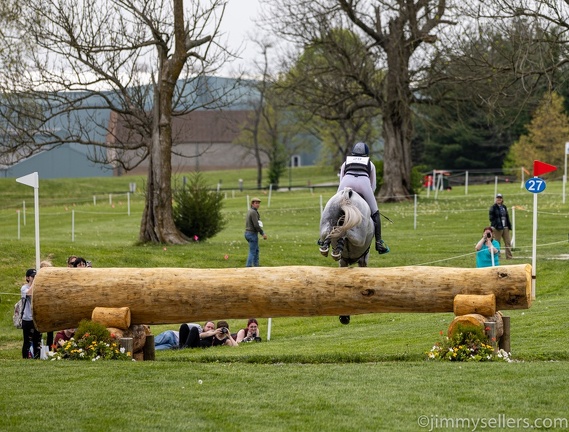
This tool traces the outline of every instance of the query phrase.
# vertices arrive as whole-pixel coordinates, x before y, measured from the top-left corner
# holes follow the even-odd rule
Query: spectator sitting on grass
[[[247,328],[239,330],[235,338],[237,343],[246,342],[250,342],[254,341],[259,342],[261,341],[259,329],[257,320],[254,318],[250,318],[247,323]]]
[[[205,348],[213,346],[225,345],[232,346],[237,346],[237,344],[229,332],[229,324],[225,321],[219,321],[217,324],[217,329],[213,322],[209,321],[204,324],[203,332],[197,325],[182,324],[179,334],[180,340],[180,348],[193,348],[200,347]]]

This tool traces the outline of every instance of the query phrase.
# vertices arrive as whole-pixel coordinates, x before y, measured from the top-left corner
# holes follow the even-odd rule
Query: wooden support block
[[[105,307],[94,307],[91,317],[91,320],[102,324],[106,327],[113,327],[125,330],[129,328],[131,323],[131,313],[128,307],[113,308]]]
[[[478,314],[486,316],[493,316],[496,312],[496,296],[492,293],[490,294],[481,295],[463,294],[459,294],[454,297],[453,305],[453,309],[455,316],[458,316],[470,314]]]
[[[478,328],[484,332],[485,330],[485,322],[492,322],[496,323],[496,339],[500,338],[503,333],[503,321],[501,312],[498,312],[489,318],[479,314],[469,314],[455,317],[449,326],[448,331],[448,337],[452,337],[458,329],[459,326],[464,327],[474,327]]]

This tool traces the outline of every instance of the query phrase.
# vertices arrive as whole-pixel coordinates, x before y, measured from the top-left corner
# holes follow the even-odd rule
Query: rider
[[[374,223],[375,231],[375,245],[376,251],[380,254],[388,253],[390,249],[381,238],[381,224],[379,218],[379,212],[377,203],[374,193],[376,186],[376,173],[374,164],[370,160],[370,153],[368,145],[363,142],[359,142],[354,145],[351,155],[346,157],[346,161],[342,165],[340,172],[340,182],[338,190],[342,190],[346,187],[350,187],[361,195],[369,205],[371,213],[371,217]]]

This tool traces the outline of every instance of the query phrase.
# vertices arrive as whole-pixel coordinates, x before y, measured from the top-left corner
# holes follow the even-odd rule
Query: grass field
[[[158,352],[156,362],[121,363],[24,361],[20,359],[21,331],[14,329],[9,319],[27,268],[35,266],[33,189],[16,183],[13,179],[0,179],[0,278],[0,372],[0,430],[83,430],[315,431],[518,430],[530,429],[569,430],[566,405],[569,398],[569,355],[567,332],[569,268],[569,203],[562,204],[562,183],[552,181],[538,198],[537,265],[537,296],[530,310],[504,311],[511,318],[513,363],[445,363],[425,361],[425,354],[452,320],[452,314],[374,314],[353,316],[350,326],[342,326],[336,317],[308,317],[272,319],[271,341],[231,348]],[[260,243],[262,267],[305,265],[336,267],[336,263],[319,255],[316,245],[320,208],[334,192],[334,187],[316,187],[337,181],[335,174],[310,167],[291,171],[291,190],[254,192],[254,171],[204,173],[214,189],[220,181],[228,227],[213,239],[181,246],[136,245],[143,202],[143,178],[40,180],[40,233],[41,259],[50,258],[56,266],[63,266],[68,255],[77,254],[91,260],[96,267],[146,267],[231,268],[244,266],[248,247],[242,235],[248,196],[260,194],[263,200],[260,210],[269,239]],[[383,221],[384,238],[392,250],[386,255],[371,254],[370,267],[428,266],[474,267],[474,246],[488,222],[488,208],[493,203],[494,185],[455,188],[436,194],[423,192],[416,202],[380,205],[380,210],[394,222]],[[533,195],[511,182],[498,185],[515,220],[515,258],[502,264],[531,263],[532,245]],[[137,182],[137,192],[127,201],[129,182]],[[267,319],[260,319],[261,335],[266,339]],[[246,320],[230,320],[232,328],[240,328]],[[156,334],[175,325],[152,326]],[[244,191],[237,189],[239,178],[244,179]],[[25,226],[22,202],[26,205]]]

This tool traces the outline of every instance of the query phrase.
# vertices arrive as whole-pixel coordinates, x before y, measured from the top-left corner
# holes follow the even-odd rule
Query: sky
[[[253,34],[257,31],[253,20],[258,17],[260,10],[260,4],[261,0],[229,0],[227,4],[224,18],[221,25],[221,31],[227,34],[223,37],[227,39],[230,48],[235,51],[241,48],[243,51],[241,55],[242,59],[234,62],[230,65],[223,68],[223,72],[229,73],[232,69],[236,69],[238,66],[252,68],[255,57],[259,55],[259,47],[252,42],[248,40],[248,34]]]

